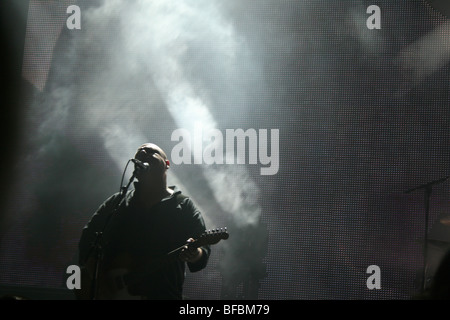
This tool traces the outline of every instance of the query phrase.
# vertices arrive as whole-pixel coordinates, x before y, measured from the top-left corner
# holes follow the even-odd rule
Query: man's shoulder
[[[181,192],[178,192],[173,194],[173,197],[178,205],[185,205],[192,202],[189,196],[186,195]]]
[[[180,209],[184,209],[185,210],[194,212],[197,211],[197,207],[192,199],[189,195],[184,193],[179,189],[176,187],[171,186],[170,188],[174,191],[172,195],[171,194],[171,199],[175,202],[175,206]]]
[[[171,190],[172,190],[172,194],[171,194],[170,198],[174,199],[178,202],[181,202],[185,200],[185,199],[189,199],[189,196],[188,196],[181,191],[177,186],[171,186],[167,187]]]
[[[96,211],[110,211],[115,208],[117,209],[120,207],[128,207],[133,197],[134,193],[134,189],[127,191],[124,195],[122,192],[118,192],[114,193],[104,200],[104,201],[100,206],[99,210]]]

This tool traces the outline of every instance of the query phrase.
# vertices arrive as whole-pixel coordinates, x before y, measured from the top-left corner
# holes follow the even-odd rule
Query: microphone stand
[[[135,177],[136,172],[134,171],[126,186],[122,186],[115,206],[112,212],[108,216],[103,227],[102,231],[95,233],[95,239],[91,247],[90,253],[87,256],[86,261],[88,260],[90,255],[94,252],[95,265],[94,274],[91,285],[90,295],[91,300],[95,300],[98,298],[99,284],[99,275],[101,268],[101,263],[103,259],[103,248],[104,250],[103,241],[103,236],[107,230],[112,216],[116,215],[120,206],[124,200],[127,193],[129,187],[133,181]]]
[[[425,229],[423,247],[423,252],[424,258],[423,262],[422,289],[423,293],[426,288],[426,271],[428,255],[428,228],[429,216],[430,200],[433,186],[446,181],[450,177],[448,176],[446,177],[432,181],[405,191],[405,193],[410,193],[416,190],[425,189],[424,199],[425,203]]]

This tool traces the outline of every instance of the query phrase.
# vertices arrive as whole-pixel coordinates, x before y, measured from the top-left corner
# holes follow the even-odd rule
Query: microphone
[[[140,160],[135,159],[131,159],[131,161],[135,164],[136,168],[137,169],[145,171],[150,167],[149,163],[140,161]]]

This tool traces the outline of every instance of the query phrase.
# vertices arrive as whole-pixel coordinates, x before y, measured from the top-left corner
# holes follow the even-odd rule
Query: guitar
[[[179,247],[156,259],[152,260],[144,266],[137,268],[113,268],[104,273],[100,276],[99,283],[98,297],[95,299],[106,300],[135,300],[141,298],[138,296],[132,296],[128,291],[128,287],[134,283],[138,283],[146,276],[162,268],[169,263],[175,261],[178,257],[181,251],[186,247],[194,249],[206,245],[213,245],[223,240],[229,239],[229,235],[226,228],[208,230],[198,238]],[[129,265],[129,257],[120,257],[121,263],[123,265]],[[86,298],[87,291],[82,295]]]

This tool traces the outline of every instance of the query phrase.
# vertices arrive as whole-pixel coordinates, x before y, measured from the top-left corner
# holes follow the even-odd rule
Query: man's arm
[[[188,267],[191,272],[196,272],[201,270],[205,268],[208,262],[210,254],[210,245],[205,245],[200,247],[190,249],[187,247],[181,252],[180,257],[182,260],[187,262]],[[190,229],[191,234],[197,237],[201,236],[206,230],[206,226],[203,218],[201,213],[195,205],[192,200],[188,198],[184,205],[185,212],[189,219],[189,223],[187,223]],[[188,242],[193,240],[191,237]]]
[[[182,250],[180,254],[180,259],[186,262],[191,263],[195,263],[201,259],[204,251],[200,247],[196,248],[190,248],[186,245]],[[187,240],[187,242],[191,242],[195,240],[191,238]]]

